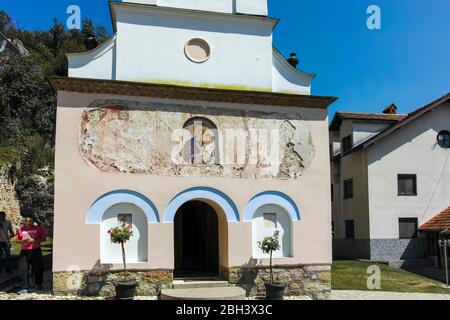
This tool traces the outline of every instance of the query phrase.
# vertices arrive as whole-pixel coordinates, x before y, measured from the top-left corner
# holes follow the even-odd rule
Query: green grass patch
[[[46,241],[41,244],[41,247],[43,252],[43,256],[46,256],[52,253],[53,239],[49,237]],[[14,239],[11,239],[11,246],[12,244],[11,250],[11,254],[12,256],[17,255],[19,255],[21,250],[21,245],[17,243]]]
[[[443,283],[400,269],[394,268],[384,264],[375,264],[380,267],[381,273],[381,290],[369,290],[367,287],[367,281],[369,276],[373,274],[367,274],[367,268],[376,263],[370,263],[355,261],[341,260],[343,261],[335,261],[332,266],[332,290],[352,290],[375,291],[400,292],[427,293],[439,293],[450,294],[450,290],[443,287]]]

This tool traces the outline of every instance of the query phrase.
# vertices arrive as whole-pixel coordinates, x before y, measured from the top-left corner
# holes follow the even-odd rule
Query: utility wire
[[[423,213],[421,218],[423,218],[427,212],[435,195],[439,185],[441,181],[445,171],[445,169],[449,160],[450,156],[450,151],[449,151],[445,162],[444,164],[438,180],[436,184],[435,188],[427,205]]]

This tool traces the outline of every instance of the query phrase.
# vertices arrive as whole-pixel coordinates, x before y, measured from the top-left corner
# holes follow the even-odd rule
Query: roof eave
[[[305,108],[326,109],[338,99],[335,97],[315,96],[261,91],[239,90],[222,89],[184,86],[167,84],[161,84],[137,82],[80,78],[66,77],[50,77],[49,81],[56,92],[61,91],[88,93],[97,93],[136,96],[141,96],[190,100],[251,104],[296,107]]]
[[[306,72],[293,67],[283,56],[279,50],[274,46],[273,45],[274,52],[278,55],[280,59],[290,70],[294,72],[298,75],[309,77],[312,79],[314,79],[317,75],[317,74]]]
[[[272,24],[272,31],[277,26],[280,20],[279,18],[274,18],[269,16],[261,15],[255,15],[239,13],[226,13],[220,12],[189,9],[169,7],[164,7],[155,5],[147,4],[126,2],[110,0],[109,3],[110,14],[114,31],[117,32],[116,17],[114,7],[132,7],[153,8],[154,10],[158,10],[165,11],[169,10],[173,12],[183,13],[202,14],[207,14],[212,15],[218,17],[230,18],[234,17],[237,18],[241,18],[251,20],[262,20]]]
[[[371,138],[367,140],[364,144],[364,148],[367,148],[376,143],[383,138],[388,135],[398,130],[404,126],[418,118],[427,113],[436,107],[450,100],[450,93],[449,93],[437,99],[429,104],[410,113],[407,117],[383,131]]]

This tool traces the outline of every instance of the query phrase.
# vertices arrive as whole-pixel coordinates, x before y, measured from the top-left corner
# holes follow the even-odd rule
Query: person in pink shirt
[[[18,229],[16,240],[21,246],[19,269],[19,273],[22,280],[23,280],[21,293],[27,293],[29,288],[28,269],[31,264],[36,284],[38,290],[42,290],[43,274],[43,266],[41,245],[47,238],[45,231],[39,226],[35,225],[34,218],[30,215],[24,216],[24,226]]]

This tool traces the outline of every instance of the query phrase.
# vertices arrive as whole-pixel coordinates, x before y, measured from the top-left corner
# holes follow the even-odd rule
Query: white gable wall
[[[94,50],[84,53],[68,54],[69,68],[69,77],[117,80],[229,89],[267,91],[309,95],[311,91],[311,81],[314,75],[297,70],[290,65],[272,46],[272,32],[277,20],[260,17],[254,17],[206,12],[176,10],[162,7],[115,3],[113,9],[116,34],[109,40]],[[209,43],[211,50],[210,58],[205,63],[195,63],[188,59],[184,51],[186,43],[193,38],[202,38]]]
[[[268,15],[268,9],[267,0],[235,0],[236,2],[236,13],[247,14],[259,15],[266,16]]]
[[[437,134],[442,130],[450,130],[450,104],[448,103],[444,106],[439,106],[433,111],[426,114],[386,137],[378,143],[368,148],[368,159],[370,222],[370,238],[377,239],[399,238],[398,218],[418,218],[419,226],[427,221],[450,205],[450,149],[444,149],[437,145]],[[417,196],[397,196],[397,174],[417,174]]]
[[[272,30],[273,24],[262,20],[250,21],[236,17],[228,17],[223,19],[216,17],[210,18],[205,15],[182,13],[176,13],[172,11],[157,12],[120,8],[117,12],[117,80],[176,83],[189,85],[240,86],[271,90],[272,56]],[[203,38],[211,45],[211,56],[209,60],[203,63],[194,63],[187,58],[184,52],[185,45],[191,38]]]
[[[295,69],[275,50],[273,50],[272,84],[273,91],[280,92],[309,95],[311,94],[311,81],[314,75],[303,73]]]
[[[151,5],[155,5],[163,7],[168,7],[215,12],[228,13],[237,13],[255,15],[261,15],[266,16],[268,13],[267,0],[128,0],[122,2],[137,3]]]
[[[157,0],[157,5],[164,7],[181,8],[186,9],[207,11],[228,13],[232,13],[233,9],[233,0],[213,0],[215,1],[207,0]]]
[[[78,54],[67,54],[68,62],[68,77],[91,78],[110,80],[114,80],[116,67],[115,61],[116,55],[116,37],[114,36],[97,48],[89,52]]]
[[[387,122],[381,123],[375,123],[361,122],[357,121],[353,123],[353,141],[354,145],[360,144],[361,142],[365,141],[384,130],[392,124]]]

